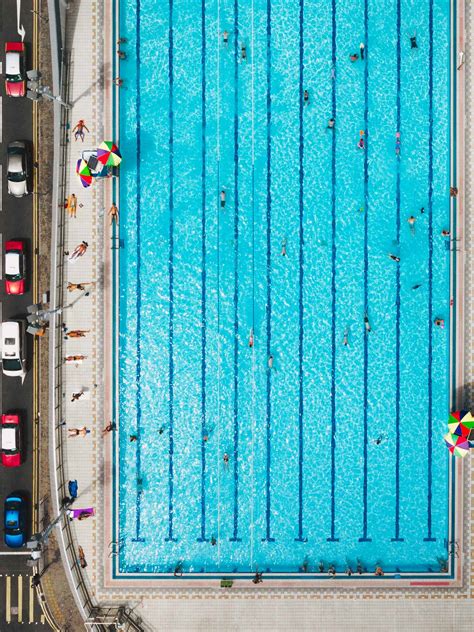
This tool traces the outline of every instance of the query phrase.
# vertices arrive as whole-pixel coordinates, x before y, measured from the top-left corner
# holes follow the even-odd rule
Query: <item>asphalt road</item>
[[[5,41],[19,41],[16,23],[17,15],[17,0],[1,0],[0,5],[0,51],[2,66],[0,81],[1,119],[0,145],[1,185],[0,229],[1,253],[0,307],[2,321],[25,318],[26,307],[33,302],[31,278],[32,262],[32,194],[19,200],[7,194],[6,169],[6,153],[8,143],[14,140],[32,140],[32,102],[25,98],[10,98],[5,95],[3,72],[5,63],[4,47]],[[0,546],[0,578],[19,573],[25,574],[32,572],[26,565],[27,555],[14,555],[3,544],[3,504],[7,495],[14,491],[21,491],[30,502],[32,493],[32,341],[29,334],[26,339],[27,347],[28,374],[22,386],[19,378],[1,376],[1,390],[0,413],[17,412],[21,415],[24,463],[18,468],[6,468],[0,465],[0,513],[2,524],[2,536]],[[27,292],[22,296],[9,296],[5,293],[4,280],[4,246],[6,241],[15,238],[25,240],[27,245]],[[22,0],[21,21],[26,31],[25,41],[27,46],[27,69],[31,68],[32,17],[32,0]],[[0,597],[0,629],[4,630],[6,600],[2,590]],[[13,622],[7,627],[12,630],[16,627]],[[29,516],[31,525],[31,510]]]

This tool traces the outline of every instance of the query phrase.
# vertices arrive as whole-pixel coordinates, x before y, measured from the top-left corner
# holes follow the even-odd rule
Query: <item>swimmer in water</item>
[[[390,253],[388,253],[388,257],[392,260],[398,263],[400,262],[400,257],[397,256]]]
[[[229,455],[226,453],[224,453],[223,457],[224,467],[226,467],[226,469],[229,465]]]
[[[439,327],[443,329],[444,329],[445,325],[445,323],[444,319],[439,318],[435,318],[434,320],[434,324]]]
[[[407,221],[410,227],[411,234],[414,236],[415,234],[415,225],[416,219],[412,214],[408,219]]]
[[[384,436],[383,435],[379,435],[373,442],[374,444],[379,445],[381,444],[384,438]]]
[[[409,36],[411,47],[411,49],[415,49],[418,48],[416,35],[416,31],[413,36]]]
[[[224,45],[227,45],[229,40],[229,35],[228,31],[225,30],[222,35],[223,35],[223,41]]]
[[[362,130],[360,130],[360,138],[357,145],[359,149],[360,149],[364,150],[365,148],[364,131]]]
[[[242,42],[241,49],[241,58],[243,61],[247,61],[247,54],[246,45],[243,43]]]
[[[287,256],[287,249],[286,251],[287,241],[285,237],[282,242],[281,249],[281,255],[283,256]]]
[[[371,327],[367,312],[366,312],[364,316],[364,322],[366,333],[370,333],[371,331]]]
[[[420,289],[419,288],[423,285],[420,283],[418,283],[412,286],[412,290]]]
[[[253,348],[254,344],[254,338],[253,327],[250,331],[249,340],[249,348]]]
[[[355,62],[359,59],[359,55],[356,53],[350,55],[350,60],[351,62]]]
[[[444,237],[449,237],[450,235],[450,230],[444,229],[441,231],[441,235]]]
[[[273,367],[274,358],[272,354],[271,353],[270,356],[268,358],[268,368],[270,369],[274,368]]]
[[[365,56],[365,45],[362,41],[359,46],[360,54],[361,61],[362,60],[364,60]]]
[[[224,208],[226,204],[226,192],[223,190],[221,190],[220,195],[220,204],[221,208]]]
[[[329,119],[327,127],[329,129],[334,129],[335,125],[335,120],[336,119],[333,118]]]
[[[396,133],[395,150],[395,152],[397,156],[400,156],[401,148],[400,132],[398,130]]]
[[[425,209],[423,208],[425,207],[421,207],[420,210],[420,214],[424,214]]]
[[[343,345],[347,347],[349,347],[348,337],[349,335],[349,328],[346,328],[344,334],[343,341]]]
[[[304,104],[305,106],[309,104],[309,93],[307,89],[305,89],[304,92],[303,96],[304,100]]]

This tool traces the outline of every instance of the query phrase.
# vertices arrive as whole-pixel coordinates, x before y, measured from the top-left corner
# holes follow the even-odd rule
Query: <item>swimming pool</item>
[[[254,2],[122,0],[119,26],[127,58],[120,63],[120,143],[124,159],[120,182],[119,346],[116,535],[121,547],[115,563],[115,576],[185,574],[229,575],[235,573],[287,574],[317,571],[320,560],[341,570],[359,560],[369,570],[379,562],[387,572],[417,573],[436,572],[447,553],[450,506],[448,453],[443,443],[451,389],[449,367],[450,238],[440,234],[449,227],[450,109],[450,3],[446,0],[363,2]],[[416,35],[417,48],[411,48],[410,37]]]

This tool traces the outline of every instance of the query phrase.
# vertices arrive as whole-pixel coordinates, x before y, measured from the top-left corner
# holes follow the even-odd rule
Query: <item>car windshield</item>
[[[6,81],[9,82],[17,82],[22,81],[22,75],[20,74],[12,74],[14,75],[9,74],[11,75],[6,75]]]
[[[26,175],[24,171],[19,171],[21,172],[8,172],[8,179],[13,182],[21,182],[25,180],[26,179]]]
[[[3,359],[2,364],[3,362],[3,369],[7,371],[12,371],[21,370],[21,363],[19,359]]]

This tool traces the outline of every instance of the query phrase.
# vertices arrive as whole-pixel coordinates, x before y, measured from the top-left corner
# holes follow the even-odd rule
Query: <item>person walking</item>
[[[119,222],[119,213],[118,208],[115,203],[116,202],[113,202],[111,208],[109,209],[110,223],[111,226],[114,222],[117,226]]]

